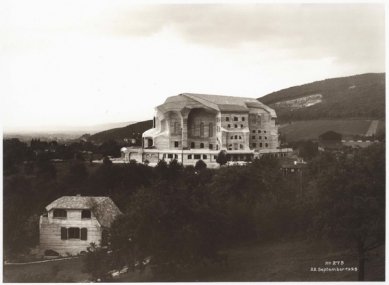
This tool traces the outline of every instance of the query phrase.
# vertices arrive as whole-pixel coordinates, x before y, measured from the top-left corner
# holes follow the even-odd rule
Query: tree
[[[333,160],[334,162],[327,167],[323,167],[317,177],[318,196],[317,197],[317,208],[321,208],[321,213],[317,218],[317,223],[320,228],[319,232],[324,233],[331,237],[337,238],[352,243],[358,255],[359,264],[358,273],[358,277],[360,281],[364,280],[365,262],[367,252],[384,244],[385,238],[385,153],[384,144],[380,145],[374,145],[370,147],[359,151],[353,155],[339,157]]]
[[[216,160],[217,163],[221,166],[226,164],[228,160],[227,153],[225,150],[221,150],[218,154]]]
[[[195,170],[197,171],[201,171],[207,168],[207,167],[206,163],[202,160],[201,159],[197,161],[195,165]]]

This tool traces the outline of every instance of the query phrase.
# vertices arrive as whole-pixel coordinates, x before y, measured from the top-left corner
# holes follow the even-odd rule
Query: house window
[[[229,117],[226,117],[226,121],[229,121]]]
[[[204,143],[200,143],[200,148],[204,148]]]
[[[235,139],[239,138],[237,137],[239,136],[235,135]]]
[[[226,126],[229,128],[232,126],[229,124]]]
[[[260,137],[259,135],[258,139],[262,139],[261,135]]]
[[[235,137],[231,136],[230,139],[233,139]]]
[[[82,210],[81,214],[81,218],[84,219],[91,219],[91,211],[89,210]]]
[[[191,148],[195,148],[195,143],[193,142],[191,142]]]
[[[256,148],[256,143],[252,143],[252,147],[255,148]]]
[[[67,228],[63,227],[61,227],[61,240],[66,240],[67,238]]]
[[[238,121],[238,117],[234,117],[234,121]]]
[[[213,149],[213,144],[209,144],[209,149],[213,150],[211,149]]]
[[[177,159],[178,159],[178,154],[174,154],[174,158]]]
[[[252,135],[252,139],[255,139],[257,137],[253,136]]]
[[[216,144],[216,150],[220,149],[219,148],[218,144],[217,146]]]
[[[265,135],[264,139],[266,140],[267,138]]]
[[[252,130],[252,133],[256,133],[256,131],[254,130]]]
[[[197,154],[195,154],[194,157],[194,159],[201,159],[201,155]]]
[[[68,239],[80,239],[80,228],[76,228],[70,227],[72,228],[68,228]]]
[[[242,121],[245,121],[245,117],[242,117]]]
[[[260,143],[259,146],[262,147],[262,143]]]
[[[207,155],[203,155],[203,159],[207,159]]]
[[[174,141],[174,147],[178,148],[177,147],[179,146],[179,142],[178,141]]]
[[[174,122],[174,134],[178,134],[178,122]]]
[[[173,158],[173,154],[168,154],[168,158],[171,158],[169,159]]]
[[[264,130],[264,133],[266,133],[266,130]]]
[[[65,218],[67,217],[67,213],[66,210],[62,209],[54,209],[53,213],[53,217],[56,218]]]
[[[238,128],[238,125],[236,124],[233,126],[236,128]]]
[[[261,130],[258,130],[258,133],[261,133]]]
[[[190,153],[188,156],[188,159],[192,159],[192,155]]]
[[[200,127],[200,137],[204,137],[204,124],[205,123],[201,122]]]
[[[243,149],[243,144],[240,144],[240,149]]]
[[[268,147],[268,143],[265,143],[265,147]]]
[[[87,240],[87,234],[88,236],[87,232],[87,228],[81,228],[81,240]]]
[[[242,129],[244,127],[242,123],[241,126]]]
[[[209,137],[212,137],[213,135],[213,123],[209,123]]]
[[[242,139],[241,135],[240,137],[239,135],[239,139]]]

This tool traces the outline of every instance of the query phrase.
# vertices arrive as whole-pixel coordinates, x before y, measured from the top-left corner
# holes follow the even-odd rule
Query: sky
[[[266,3],[226,4],[136,4],[130,1],[66,0],[4,0],[0,6],[0,84],[2,123],[4,132],[27,131],[56,131],[107,123],[147,120],[153,118],[155,106],[162,104],[167,97],[187,92],[238,96],[258,98],[274,91],[323,79],[372,72],[385,72],[385,4],[351,3],[272,4]]]

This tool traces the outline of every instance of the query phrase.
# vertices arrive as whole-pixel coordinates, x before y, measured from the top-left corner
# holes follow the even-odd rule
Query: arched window
[[[213,123],[209,123],[209,137],[212,137],[213,135]]]
[[[200,124],[200,137],[204,137],[204,124],[202,121]]]

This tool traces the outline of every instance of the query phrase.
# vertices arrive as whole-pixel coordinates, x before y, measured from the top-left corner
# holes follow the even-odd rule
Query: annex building
[[[231,160],[236,161],[246,161],[264,153],[271,153],[278,154],[283,151],[279,149],[278,128],[276,124],[276,114],[274,110],[253,98],[184,93],[176,96],[168,97],[164,103],[155,108],[156,112],[152,128],[142,134],[142,148],[122,148],[122,155],[125,161],[133,159],[139,162],[157,163],[160,159],[170,160],[175,159],[184,164],[195,164],[200,158],[208,164],[216,163],[216,157],[220,150],[226,150]]]

